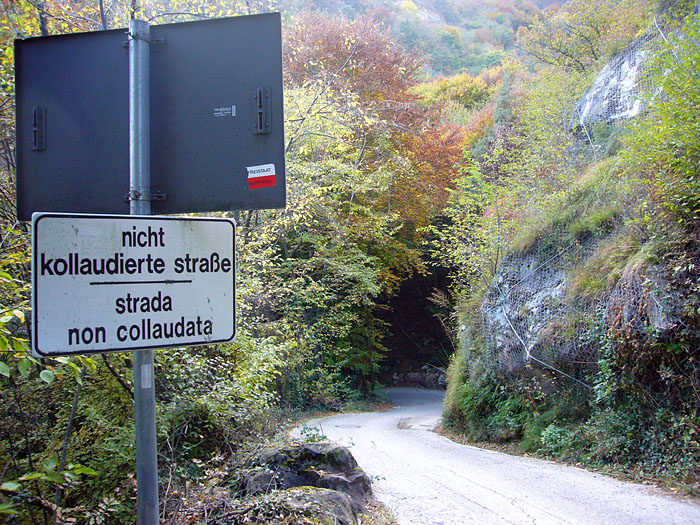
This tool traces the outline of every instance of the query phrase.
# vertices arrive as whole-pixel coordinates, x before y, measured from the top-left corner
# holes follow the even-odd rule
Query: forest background
[[[131,357],[127,354],[36,360],[28,352],[27,318],[31,315],[28,226],[16,221],[14,209],[13,38],[125,27],[134,15],[153,24],[281,10],[283,17],[288,206],[285,210],[235,213],[239,229],[237,292],[238,335],[235,343],[156,353],[158,444],[163,517],[218,488],[236,494],[240,469],[251,447],[282,427],[294,410],[350,408],[375,394],[394,372],[425,364],[450,368],[445,427],[472,440],[510,443],[530,452],[661,480],[690,492],[698,490],[700,457],[698,249],[700,135],[698,128],[700,61],[698,25],[690,4],[637,0],[573,0],[562,6],[514,0],[481,1],[293,0],[280,2],[172,0],[145,2],[2,0],[1,129],[0,371],[3,406],[0,418],[0,513],[23,522],[129,522],[135,506]],[[571,266],[570,295],[590,305],[609,295],[623,276],[658,268],[677,289],[674,329],[661,334],[611,324],[594,308],[577,335],[596,345],[596,362],[573,376],[505,373],[486,344],[481,307],[506,256],[546,244],[560,245],[593,238],[597,249]],[[571,128],[574,107],[605,63],[639,37],[653,23],[662,23],[668,43],[647,71],[663,92],[640,118],[618,125],[600,124],[587,139]],[[401,302],[418,297],[425,305],[420,316],[437,320],[442,334],[408,330],[396,321]],[[395,332],[401,330],[410,349],[399,347]]]

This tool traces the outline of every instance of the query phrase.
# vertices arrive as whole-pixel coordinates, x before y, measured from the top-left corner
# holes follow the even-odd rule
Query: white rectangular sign
[[[101,352],[218,343],[232,340],[235,335],[234,305],[235,301],[235,223],[226,219],[158,218],[147,216],[88,215],[37,213],[32,216],[33,284],[32,351],[40,357]]]

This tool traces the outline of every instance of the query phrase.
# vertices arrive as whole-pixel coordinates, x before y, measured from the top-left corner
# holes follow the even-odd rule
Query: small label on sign
[[[230,117],[228,116],[236,117],[236,105],[226,106],[214,108],[214,117]]]
[[[275,166],[274,164],[266,164],[257,166],[247,167],[248,177],[249,189],[255,189],[274,186],[277,184]]]

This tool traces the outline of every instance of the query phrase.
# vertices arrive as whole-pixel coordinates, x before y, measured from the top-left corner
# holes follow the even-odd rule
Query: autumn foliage
[[[395,192],[397,210],[403,218],[423,226],[433,217],[439,214],[447,204],[451,191],[455,186],[459,166],[463,157],[462,151],[465,135],[464,130],[459,126],[447,124],[436,124],[429,127],[420,135],[409,135],[404,137],[403,145],[407,150],[411,168],[397,180]]]
[[[395,104],[412,101],[407,91],[417,83],[416,76],[424,62],[416,54],[408,52],[396,45],[384,29],[372,19],[364,16],[352,21],[315,12],[305,11],[285,30],[284,67],[287,85],[298,86],[312,79],[333,77],[338,89],[355,93],[364,101],[380,109],[398,110]]]

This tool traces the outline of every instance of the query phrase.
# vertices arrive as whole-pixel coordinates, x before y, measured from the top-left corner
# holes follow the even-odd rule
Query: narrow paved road
[[[345,414],[311,421],[308,425],[316,427],[331,440],[350,447],[359,464],[373,480],[374,489],[378,499],[390,508],[400,525],[521,524],[700,524],[700,505],[662,494],[659,490],[648,486],[626,483],[598,474],[546,461],[508,455],[453,443],[431,431],[438,424],[442,411],[443,392],[402,388],[387,391],[396,408],[384,413]]]

